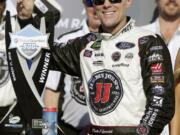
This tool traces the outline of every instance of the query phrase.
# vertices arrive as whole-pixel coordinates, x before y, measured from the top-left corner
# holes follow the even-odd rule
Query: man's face
[[[85,7],[88,21],[88,25],[94,29],[98,29],[101,23],[93,7]]]
[[[169,19],[179,18],[180,14],[180,0],[157,0],[157,3],[160,10],[160,14],[161,16],[166,18]]]
[[[100,19],[102,24],[105,29],[111,29],[111,30],[117,27],[119,26],[117,25],[120,25],[122,21],[126,18],[127,9],[130,5],[131,4],[131,0],[123,0],[119,3],[112,3],[108,0],[105,0],[104,4],[102,5],[95,5],[94,3],[94,7],[98,16]]]
[[[17,0],[17,8],[18,16],[22,19],[27,19],[31,17],[33,10],[34,4],[34,0]]]

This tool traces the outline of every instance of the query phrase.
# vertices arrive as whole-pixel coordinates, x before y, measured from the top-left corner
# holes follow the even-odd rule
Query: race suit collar
[[[127,24],[118,32],[114,35],[113,35],[110,33],[104,33],[102,29],[102,27],[100,27],[100,30],[99,30],[104,40],[105,39],[106,40],[115,38],[121,34],[123,34],[129,31],[133,28],[135,24],[135,20],[130,17],[127,17]]]

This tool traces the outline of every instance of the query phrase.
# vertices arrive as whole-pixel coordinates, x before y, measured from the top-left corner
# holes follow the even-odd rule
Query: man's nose
[[[112,3],[108,0],[105,0],[104,5],[106,7],[110,6],[111,4]]]

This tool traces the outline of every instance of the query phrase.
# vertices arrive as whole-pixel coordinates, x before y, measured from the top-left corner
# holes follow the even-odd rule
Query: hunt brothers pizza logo
[[[109,113],[113,111],[117,106],[121,100],[123,96],[123,91],[121,81],[119,77],[112,71],[108,70],[101,70],[99,71],[94,73],[88,83],[89,93],[89,97],[90,105],[94,113],[95,113],[98,115],[104,115]]]

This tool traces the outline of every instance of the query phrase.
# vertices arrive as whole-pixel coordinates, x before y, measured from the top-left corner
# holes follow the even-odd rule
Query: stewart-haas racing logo
[[[82,80],[78,77],[72,77],[72,85],[71,94],[73,99],[79,103],[83,105],[86,105],[86,100],[84,92],[84,88],[82,84]]]
[[[8,81],[10,78],[8,70],[8,65],[5,52],[0,51],[0,88],[4,86]]]
[[[117,107],[123,96],[123,90],[120,78],[112,71],[108,70],[101,70],[92,74],[92,76],[88,83],[89,93],[89,100],[91,108],[95,114],[100,115],[104,115],[109,113],[115,110],[116,106]]]

